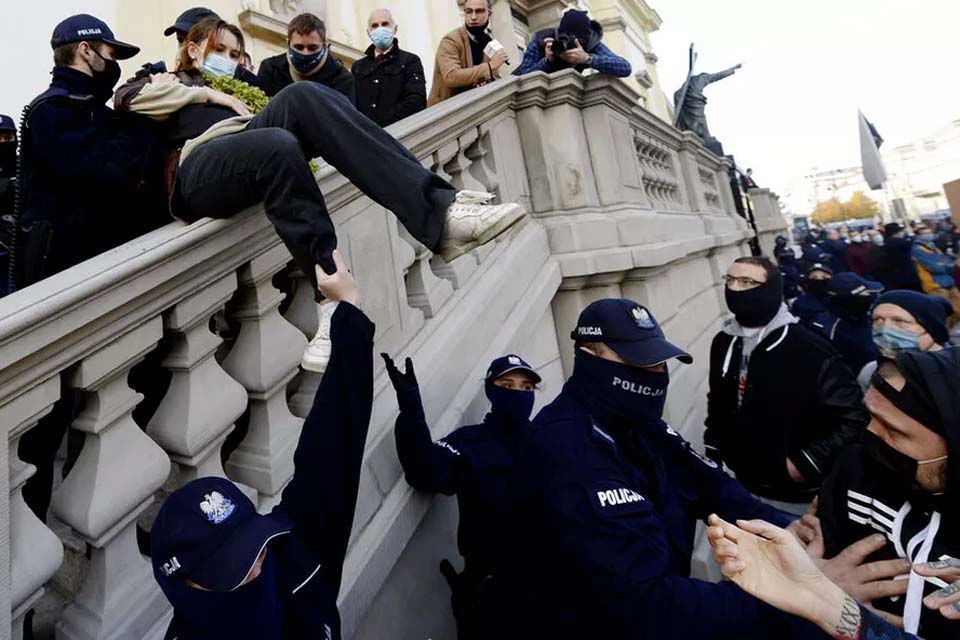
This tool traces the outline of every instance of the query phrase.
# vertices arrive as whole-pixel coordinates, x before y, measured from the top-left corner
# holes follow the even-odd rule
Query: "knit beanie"
[[[949,333],[946,325],[947,319],[954,311],[950,303],[946,299],[936,296],[923,294],[908,290],[894,290],[883,294],[878,299],[876,304],[890,304],[898,306],[909,312],[937,343],[942,345],[949,342]]]
[[[592,32],[591,22],[586,11],[573,10],[571,9],[564,14],[557,30],[560,33],[569,34],[575,36],[580,42],[582,46],[586,46],[591,36]]]

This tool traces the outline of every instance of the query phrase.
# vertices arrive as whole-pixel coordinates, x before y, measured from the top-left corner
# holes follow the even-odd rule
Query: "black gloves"
[[[400,371],[387,353],[381,353],[391,382],[397,394],[399,409],[403,412],[422,414],[423,411],[419,388],[411,359],[406,357],[404,373]]]

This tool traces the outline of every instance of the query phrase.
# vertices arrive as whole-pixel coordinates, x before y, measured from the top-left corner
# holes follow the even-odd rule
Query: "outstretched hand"
[[[401,411],[422,411],[419,388],[412,361],[408,356],[405,361],[403,373],[397,368],[392,358],[387,353],[381,353],[390,380],[397,394],[399,404]]]
[[[358,301],[358,293],[355,280],[338,250],[334,250],[332,255],[337,272],[328,275],[318,264],[316,268],[317,285],[321,294],[327,299],[333,301],[344,301],[356,306]]]

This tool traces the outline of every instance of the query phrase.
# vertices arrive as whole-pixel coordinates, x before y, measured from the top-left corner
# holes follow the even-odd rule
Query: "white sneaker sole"
[[[475,240],[464,243],[450,241],[441,246],[441,256],[445,262],[449,263],[471,251],[475,248],[486,244],[501,235],[525,216],[526,212],[520,204],[515,204],[513,209],[496,223],[487,229]]]

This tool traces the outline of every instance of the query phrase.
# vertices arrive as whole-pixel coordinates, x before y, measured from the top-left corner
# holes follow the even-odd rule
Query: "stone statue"
[[[690,70],[687,80],[681,88],[674,94],[675,117],[675,126],[683,131],[691,131],[703,140],[705,146],[719,156],[723,155],[722,144],[710,134],[707,124],[705,113],[705,108],[707,100],[703,92],[708,85],[733,75],[742,65],[740,64],[715,74],[705,73],[693,74],[693,67],[696,60],[696,55],[691,44]]]

